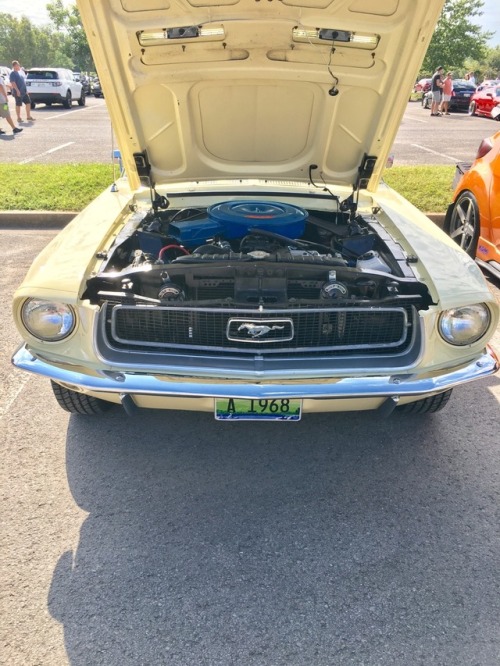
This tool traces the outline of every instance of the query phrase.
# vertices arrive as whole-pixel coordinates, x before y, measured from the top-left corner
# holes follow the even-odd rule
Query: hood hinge
[[[151,167],[146,150],[133,154],[134,159],[137,171],[142,185],[149,188],[152,207],[155,212],[159,209],[165,209],[169,207],[169,202],[166,197],[158,194],[155,189],[155,184],[152,178],[151,171]]]

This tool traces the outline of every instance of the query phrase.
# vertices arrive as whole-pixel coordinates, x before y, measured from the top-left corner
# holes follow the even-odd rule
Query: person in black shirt
[[[442,80],[443,67],[441,66],[436,69],[436,70],[432,78],[431,87],[432,97],[431,116],[439,116],[443,115],[439,112],[439,107],[442,99],[443,78]]]

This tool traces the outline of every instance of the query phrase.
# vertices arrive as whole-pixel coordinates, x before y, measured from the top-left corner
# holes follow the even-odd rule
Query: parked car
[[[458,244],[485,269],[500,279],[500,131],[484,140],[479,147],[475,161],[471,164],[458,164],[453,202],[448,209],[445,222],[445,228],[453,240]]]
[[[79,72],[73,72],[73,76],[75,80],[81,83],[85,96],[89,96],[91,93],[91,89],[90,78],[87,76]]]
[[[476,91],[479,92],[485,88],[488,87],[496,86],[500,85],[500,80],[496,79],[492,79],[488,80],[485,80],[480,84],[476,87]]]
[[[24,344],[13,356],[15,366],[50,378],[57,402],[71,413],[96,414],[120,403],[129,415],[141,407],[210,412],[219,420],[296,420],[311,413],[352,410],[435,412],[445,406],[455,386],[495,373],[499,362],[488,344],[498,325],[499,308],[476,262],[428,218],[380,180],[407,102],[406,91],[424,56],[443,2],[434,0],[394,3],[388,13],[386,0],[370,0],[368,24],[365,3],[266,3],[253,11],[259,20],[249,20],[249,4],[212,3],[208,25],[206,7],[190,2],[134,5],[134,12],[111,0],[79,0],[79,9],[106,98],[127,178],[120,178],[81,213],[41,252],[14,296],[13,313]]]
[[[479,91],[476,91],[470,101],[469,110],[469,115],[473,116],[478,115],[490,118],[494,118],[500,121],[500,85],[493,87],[486,87]]]
[[[79,106],[84,106],[86,102],[85,94],[82,84],[74,79],[72,71],[68,69],[58,68],[33,68],[28,71],[26,79],[27,90],[32,101],[32,109],[39,103],[44,103],[48,106],[55,104],[61,104],[66,108],[71,108],[73,100],[77,102]]]
[[[0,78],[2,78],[5,85],[7,89],[7,94],[11,94],[10,76],[11,70],[10,68],[4,66],[0,66]]]
[[[100,82],[98,78],[94,78],[91,84],[91,87],[92,93],[94,97],[99,98],[104,97],[104,96]]]
[[[450,111],[468,111],[469,107],[470,101],[476,90],[474,85],[465,80],[458,79],[453,81],[453,89],[451,99],[448,107]],[[431,108],[432,102],[432,92],[425,93],[422,99],[422,106],[427,109]]]
[[[432,82],[432,78],[422,78],[414,85],[413,89],[413,93],[417,93],[423,98],[426,92],[430,91]]]

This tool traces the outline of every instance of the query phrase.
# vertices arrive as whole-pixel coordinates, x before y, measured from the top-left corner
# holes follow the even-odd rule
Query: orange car
[[[473,165],[457,164],[456,186],[454,191],[453,202],[448,209],[445,221],[445,230],[471,257],[475,257],[478,264],[500,278],[500,131],[481,142]]]

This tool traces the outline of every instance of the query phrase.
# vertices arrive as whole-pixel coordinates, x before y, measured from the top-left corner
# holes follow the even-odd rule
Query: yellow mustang
[[[380,180],[410,92],[443,4],[441,0],[353,0],[348,3],[326,3],[321,0],[257,3],[252,0],[158,3],[141,1],[79,0],[79,7],[119,145],[126,174],[82,212],[37,258],[14,298],[14,316],[24,343],[12,359],[17,367],[49,377],[59,404],[70,412],[95,415],[118,403],[130,414],[140,407],[210,411],[219,419],[297,420],[307,413],[353,410],[436,412],[446,404],[454,386],[494,374],[499,364],[488,343],[498,325],[498,307],[474,261],[432,222]]]

